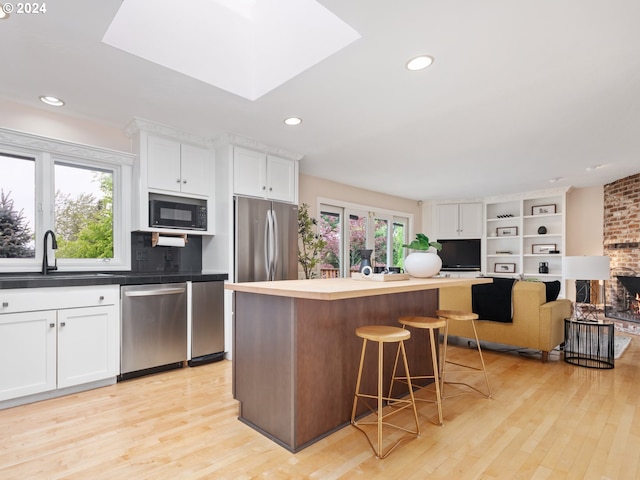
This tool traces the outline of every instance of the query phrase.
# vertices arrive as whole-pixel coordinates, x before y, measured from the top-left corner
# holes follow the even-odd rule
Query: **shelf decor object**
[[[496,228],[496,235],[499,236],[517,236],[518,234],[518,227],[514,226],[515,227],[500,227]]]
[[[610,277],[610,258],[607,256],[567,256],[562,259],[563,278],[576,280],[576,299],[587,299],[588,303],[580,303],[576,301],[574,311],[574,315],[577,320],[598,322],[598,309],[594,302],[598,297],[598,288],[593,289],[593,284],[600,281],[606,282]],[[587,282],[578,282],[578,280],[583,280]],[[603,296],[603,303],[607,302]]]
[[[514,263],[495,263],[494,268],[494,272],[497,273],[515,273],[515,268],[516,264]]]
[[[556,205],[554,204],[549,204],[547,205],[542,205],[532,206],[532,215],[538,215],[555,214],[556,212]]]
[[[532,253],[535,254],[550,254],[551,252],[556,250],[556,244],[533,244],[532,247]]]

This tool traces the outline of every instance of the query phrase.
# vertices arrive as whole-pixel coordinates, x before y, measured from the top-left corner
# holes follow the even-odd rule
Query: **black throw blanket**
[[[472,308],[473,312],[479,315],[479,319],[508,323],[512,323],[512,289],[516,279],[506,278],[493,278],[493,284],[472,285]]]

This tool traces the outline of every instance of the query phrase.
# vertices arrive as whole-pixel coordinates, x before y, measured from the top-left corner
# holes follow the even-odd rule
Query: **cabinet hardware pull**
[[[274,189],[271,187],[270,186],[269,191],[272,191]]]
[[[7,302],[3,302],[2,305],[3,308],[5,308],[9,306],[9,303]]]
[[[175,181],[178,183],[182,182],[181,181],[181,179],[179,178]]]
[[[185,184],[187,183],[187,180],[183,180],[182,183]]]
[[[103,301],[105,297],[102,295],[100,297],[99,295],[99,300],[102,301]]]
[[[66,324],[66,322],[61,322],[60,325],[62,327],[64,327]]]
[[[50,323],[49,326],[51,328],[55,327],[55,324],[54,323]]]
[[[266,186],[264,186],[263,185],[262,190],[266,190]]]

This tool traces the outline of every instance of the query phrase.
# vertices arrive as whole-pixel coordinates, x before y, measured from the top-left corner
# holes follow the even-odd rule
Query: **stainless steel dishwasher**
[[[208,281],[206,282],[192,282],[191,301],[192,308],[191,315],[191,358],[188,363],[191,367],[224,359],[224,281]]]
[[[187,292],[186,283],[173,283],[171,284],[160,284],[125,286],[121,287],[122,310],[121,315],[121,359],[120,380],[174,368],[182,367],[187,358]]]

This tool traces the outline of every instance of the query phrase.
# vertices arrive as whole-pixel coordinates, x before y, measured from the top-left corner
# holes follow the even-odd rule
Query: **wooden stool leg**
[[[438,373],[439,368],[436,348],[437,350],[438,345],[435,341],[434,329],[429,329],[430,342],[430,346],[432,358],[432,362],[434,375],[434,380],[436,395],[436,400],[438,412],[439,425],[443,425],[443,418],[441,396],[440,381]]]
[[[411,378],[409,372],[409,370],[404,341],[400,341],[400,345],[402,352],[402,356],[403,358],[405,371],[407,375],[407,380],[409,393],[415,421],[416,425],[416,435],[419,435],[420,433],[419,423],[413,390],[413,387],[411,383]]]
[[[492,393],[490,387],[486,368],[482,353],[482,352],[475,324],[475,321],[472,320],[471,322],[474,332],[477,347],[480,358],[481,363],[488,392],[488,398],[492,398]]]
[[[443,353],[440,366],[439,365],[440,373],[440,389],[441,395],[444,395],[444,382],[447,356],[448,336],[448,332],[449,320],[445,318],[446,322],[443,338]]]
[[[364,362],[367,342],[367,339],[363,339],[362,349],[357,378],[353,407],[352,409],[351,424],[354,424],[355,422],[358,398],[360,391],[361,380]]]
[[[383,395],[382,391],[383,385],[383,348],[384,344],[382,342],[378,342],[378,370],[377,399],[378,404],[377,407],[377,422],[378,444],[378,456],[382,456],[383,422]]]

